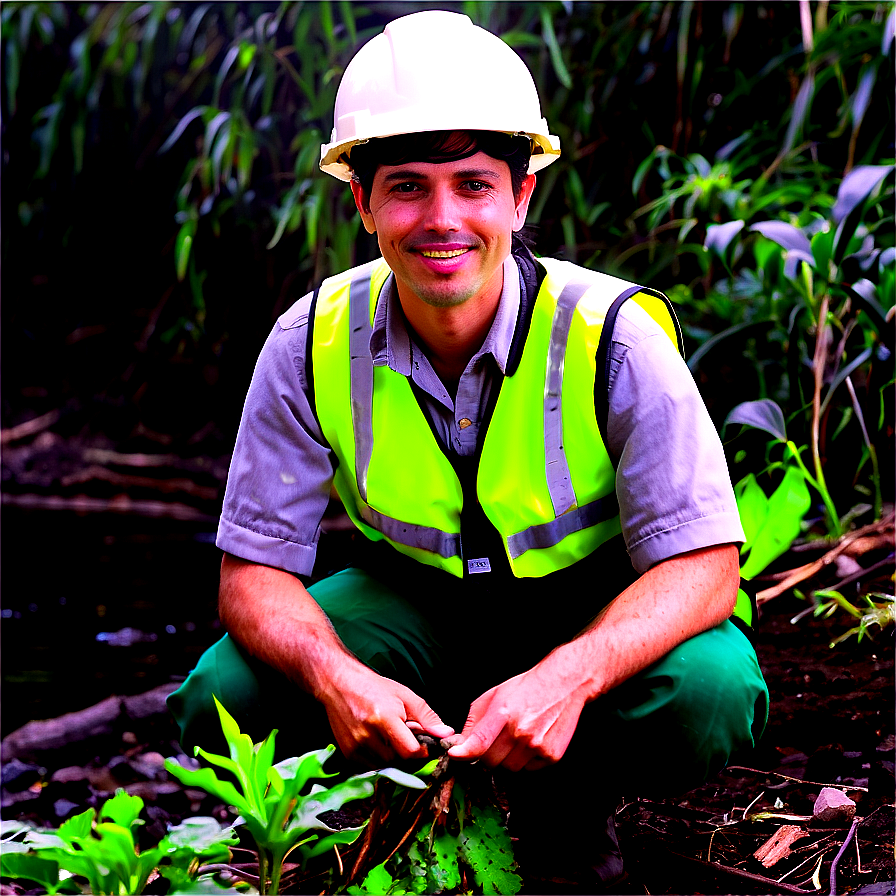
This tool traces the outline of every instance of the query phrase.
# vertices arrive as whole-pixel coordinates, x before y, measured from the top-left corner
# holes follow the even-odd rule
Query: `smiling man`
[[[535,257],[519,239],[540,170],[560,156],[526,66],[504,42],[453,12],[423,12],[397,19],[357,53],[339,85],[332,142],[322,147],[321,169],[349,182],[364,228],[376,237],[382,258],[327,280],[280,318],[264,347],[248,394],[228,482],[217,541],[223,552],[219,610],[229,635],[208,651],[170,703],[188,743],[205,743],[214,718],[212,693],[258,738],[277,725],[304,752],[331,734],[345,758],[373,766],[426,756],[418,734],[450,740],[453,760],[483,762],[507,778],[512,832],[561,864],[584,860],[598,887],[622,873],[611,820],[620,793],[675,792],[699,784],[756,740],[766,721],[767,693],[748,635],[750,609],[738,600],[738,544],[743,538],[721,445],[684,362],[675,315],[662,293],[560,261]],[[333,486],[357,530],[353,556],[336,572],[314,569],[320,526]],[[544,822],[548,805],[566,820],[562,829]]]

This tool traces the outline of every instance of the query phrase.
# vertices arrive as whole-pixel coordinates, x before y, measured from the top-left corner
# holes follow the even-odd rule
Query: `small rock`
[[[826,824],[849,824],[855,815],[856,809],[856,803],[839,789],[826,787],[821,790],[813,808],[814,821]]]

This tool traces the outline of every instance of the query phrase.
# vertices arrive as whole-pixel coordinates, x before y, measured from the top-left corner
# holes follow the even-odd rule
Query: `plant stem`
[[[842,533],[839,520],[825,482],[821,461],[820,444],[821,393],[823,384],[827,350],[827,320],[829,308],[829,296],[825,291],[820,305],[816,329],[816,342],[813,363],[814,382],[811,441],[815,473],[816,487],[822,496],[829,519],[829,530],[838,538]]]
[[[280,881],[283,867],[284,855],[282,851],[278,850],[273,853],[271,865],[271,880],[270,887],[265,891],[269,894],[278,894]]]
[[[836,533],[838,537],[842,534],[840,531],[839,520],[834,505],[823,480],[819,482],[809,471],[800,456],[797,447],[793,441],[788,441],[786,445],[804,476],[806,480],[820,495],[825,505],[826,511],[828,515],[836,524]]]

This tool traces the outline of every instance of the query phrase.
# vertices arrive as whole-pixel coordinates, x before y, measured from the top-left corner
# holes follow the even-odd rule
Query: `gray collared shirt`
[[[616,485],[624,537],[633,565],[639,573],[674,555],[713,545],[744,541],[722,446],[693,380],[676,348],[649,315],[633,302],[624,303],[614,328],[609,383],[608,450],[618,463]],[[230,469],[217,540],[219,548],[245,559],[308,576],[312,571],[322,522],[330,499],[335,460],[320,431],[307,394],[305,351],[311,297],[306,295],[279,319],[261,352],[248,393]],[[470,359],[452,399],[407,325],[391,275],[385,283],[375,314],[370,344],[374,365],[384,365],[413,380],[424,411],[444,448],[465,456],[475,452],[491,390],[501,385],[520,309],[520,278],[512,255],[504,265],[504,285],[495,319],[480,350]]]

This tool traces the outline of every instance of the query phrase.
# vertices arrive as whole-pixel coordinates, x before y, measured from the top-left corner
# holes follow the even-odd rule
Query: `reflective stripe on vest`
[[[541,261],[548,272],[533,308],[533,317],[519,367],[513,376],[504,378],[480,462],[477,492],[485,513],[501,535],[515,576],[543,575],[575,563],[620,531],[612,468],[593,415],[594,361],[604,314],[616,296],[632,284],[549,259]],[[335,485],[350,516],[370,538],[385,537],[401,551],[457,575],[463,574],[460,516],[463,498],[455,473],[437,443],[405,377],[373,362],[369,348],[376,302],[390,270],[381,259],[324,283],[318,296],[314,334],[315,399],[323,432],[338,458]],[[564,414],[565,399],[573,409]]]

